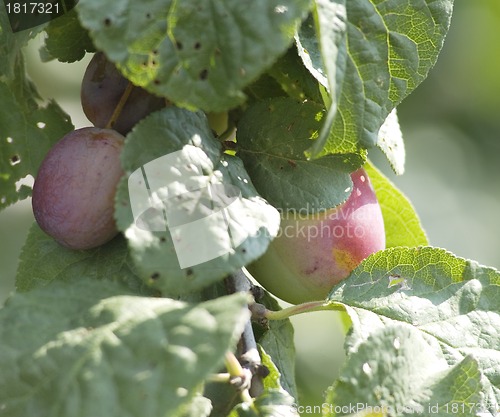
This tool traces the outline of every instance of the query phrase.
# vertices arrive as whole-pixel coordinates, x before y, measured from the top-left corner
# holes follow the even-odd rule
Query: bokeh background
[[[400,123],[404,134],[407,153],[406,173],[399,177],[394,176],[383,156],[376,151],[369,156],[410,198],[420,216],[432,245],[445,248],[462,257],[474,259],[483,264],[500,268],[500,17],[500,2],[496,0],[484,0],[478,1],[456,0],[452,26],[439,60],[427,79],[399,108]],[[301,405],[321,406],[323,391],[336,379],[343,360],[343,343],[341,327],[334,313],[320,312],[294,318],[297,358],[297,375],[301,396]],[[78,101],[80,82],[89,57],[77,64],[66,65],[54,62],[41,65],[37,53],[42,41],[36,40],[27,48],[28,68],[43,97],[56,99],[72,117],[74,123],[78,128],[88,124]],[[0,304],[13,289],[18,260],[28,229],[33,222],[30,201],[23,201],[0,213]],[[321,414],[309,413],[302,415],[317,416]]]

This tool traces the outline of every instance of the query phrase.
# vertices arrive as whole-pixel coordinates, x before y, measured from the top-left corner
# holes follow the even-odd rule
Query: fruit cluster
[[[130,83],[102,53],[97,53],[90,62],[83,79],[81,90],[82,109],[94,126],[79,129],[67,134],[51,149],[42,163],[34,184],[32,205],[35,217],[40,227],[57,241],[68,248],[80,250],[97,247],[112,239],[117,233],[114,217],[114,195],[118,182],[123,174],[120,162],[120,153],[124,143],[124,137],[137,122],[152,112],[166,106],[167,102]],[[351,194],[345,203],[322,213],[305,216],[283,214],[280,235],[274,239],[266,253],[247,268],[257,280],[274,294],[293,304],[326,297],[332,286],[344,279],[366,256],[385,248],[385,233],[381,210],[366,172],[361,169],[351,174],[353,185]],[[217,134],[227,128],[227,115],[212,115],[211,123]]]
[[[78,129],[67,134],[48,152],[39,169],[34,183],[32,203],[35,218],[41,229],[61,244],[72,249],[82,250],[97,247],[112,239],[118,233],[114,219],[114,195],[119,180],[123,174],[120,162],[120,153],[124,143],[124,137],[137,122],[152,112],[166,106],[165,100],[131,84],[102,53],[96,53],[90,62],[84,75],[81,87],[81,101],[84,112],[94,126]]]

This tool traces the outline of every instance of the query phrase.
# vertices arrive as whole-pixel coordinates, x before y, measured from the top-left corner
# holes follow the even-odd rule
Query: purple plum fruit
[[[120,154],[125,137],[113,130],[88,127],[73,131],[64,136],[48,153],[40,166],[33,188],[32,205],[35,218],[40,228],[64,246],[74,249],[89,249],[102,245],[114,237],[117,233],[114,217],[114,197],[117,184],[123,173],[120,163]]]

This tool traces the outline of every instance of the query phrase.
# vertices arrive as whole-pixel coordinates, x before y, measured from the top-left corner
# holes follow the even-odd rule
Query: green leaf
[[[395,174],[400,175],[404,173],[405,156],[406,156],[402,132],[399,123],[396,108],[390,113],[381,127],[378,134],[378,140],[377,145],[386,156]]]
[[[210,1],[186,0],[181,1],[159,0],[152,2],[134,2],[127,0],[105,3],[100,0],[81,0],[77,7],[83,25],[89,29],[98,49],[103,50],[131,81],[159,95],[166,96],[177,105],[209,111],[225,111],[242,103],[245,97],[242,90],[268,68],[291,44],[296,28],[310,7],[310,0],[290,0],[285,3],[278,0],[259,0],[243,3],[239,0]]]
[[[440,51],[449,26],[452,12],[453,0],[420,0],[413,2],[360,0],[345,2],[347,18],[347,30],[344,42],[338,46],[338,52],[327,57],[322,54],[324,60],[328,59],[332,64],[325,62],[322,73],[330,77],[326,68],[336,66],[335,78],[329,80],[325,87],[334,84],[336,93],[341,91],[334,123],[325,147],[319,155],[340,152],[354,152],[361,146],[367,148],[375,146],[378,142],[378,133],[381,126],[391,111],[412,91],[423,81],[434,64]],[[321,45],[310,43],[307,50],[310,56],[316,57],[321,54],[325,42],[320,32]],[[323,0],[317,3],[339,6],[342,2],[338,1],[329,2]],[[311,73],[318,74],[318,59]],[[318,20],[321,21],[322,10],[318,8]],[[345,65],[341,60],[345,57]],[[330,12],[328,8],[323,13]]]
[[[265,328],[254,322],[253,326],[257,341],[264,351],[264,357],[268,357],[272,362],[272,367],[277,367],[278,375],[272,373],[264,379],[264,385],[268,388],[283,388],[293,397],[297,399],[298,395],[295,379],[295,354],[294,329],[289,319],[270,321]],[[272,311],[281,310],[278,302],[266,291],[264,291],[264,297],[257,301]],[[275,379],[277,375],[279,381],[271,383],[269,378]],[[263,362],[266,366],[267,362],[263,359]]]
[[[264,389],[278,389],[282,388],[280,381],[281,374],[279,370],[272,360],[271,356],[267,354],[263,348],[259,344],[259,354],[262,360],[262,365],[268,369],[269,373],[263,380],[263,385]]]
[[[324,109],[321,105],[308,101],[301,103],[289,98],[277,98],[256,103],[247,109],[240,120],[237,131],[238,147],[238,155],[243,161],[258,192],[274,206],[284,210],[296,210],[302,213],[328,209],[340,204],[348,198],[352,182],[350,174],[364,163],[364,154],[331,155],[314,160],[306,160],[304,152],[317,137],[324,117]]]
[[[316,0],[316,8],[313,14],[315,30],[313,34],[311,28],[307,30],[302,42],[300,34],[297,38],[299,45],[299,50],[306,66],[317,76],[322,74],[318,73],[319,66],[324,66],[327,81],[324,85],[330,93],[329,105],[327,114],[318,139],[307,152],[308,155],[315,157],[320,154],[328,139],[337,112],[346,61],[346,55],[344,46],[346,31],[346,24],[347,18],[345,0]],[[304,49],[304,45],[312,43],[311,54],[318,56],[318,48],[321,58],[316,57],[309,62],[308,50]],[[318,78],[320,82],[325,81]]]
[[[366,163],[364,167],[375,190],[376,196],[381,208],[384,221],[386,238],[386,248],[401,246],[423,246],[428,245],[428,240],[426,234],[421,225],[420,220],[411,203],[408,199],[395,185],[370,163]]]
[[[26,291],[46,285],[55,280],[68,281],[83,276],[121,282],[136,294],[153,295],[154,291],[147,288],[137,275],[128,251],[126,242],[121,235],[106,244],[94,249],[83,251],[77,251],[65,248],[45,233],[34,223],[30,230],[22,251],[16,278],[16,287],[18,291]]]
[[[93,417],[103,415],[110,417],[135,416],[139,417],[184,416],[192,401],[200,402],[196,394],[202,381],[220,365],[227,350],[233,348],[248,318],[247,297],[242,293],[195,305],[169,299],[129,296],[126,289],[112,282],[89,280],[82,277],[70,285],[58,282],[23,294],[15,294],[0,312],[0,402],[3,416]]]
[[[270,373],[263,380],[263,392],[259,394],[252,404],[242,403],[236,405],[228,417],[241,417],[245,416],[252,417],[298,417],[295,400],[292,396],[281,387],[280,382],[280,373],[278,369],[272,361],[270,356],[261,348],[259,352],[262,358],[262,364],[267,367]]]
[[[73,128],[69,118],[55,102],[42,103],[34,85],[26,78],[24,61],[21,49],[29,40],[33,38],[43,29],[44,25],[13,34],[3,3],[0,7],[0,108],[9,110],[0,112],[0,210],[17,201],[28,197],[31,193],[31,188],[17,183],[28,175],[35,175],[41,162],[53,143]]]
[[[60,17],[52,21],[46,28],[47,37],[45,41],[45,49],[43,53],[46,61],[50,58],[56,58],[62,62],[74,62],[82,59],[86,53],[94,50],[92,42],[86,30],[81,26],[75,9],[72,9],[71,11]]]
[[[283,57],[279,59],[267,73],[278,82],[283,90],[287,93],[289,97],[293,98],[298,101],[303,101],[307,99],[311,100],[317,103],[322,103],[322,98],[319,89],[319,85],[317,81],[304,66],[298,54],[297,48],[294,44]]]
[[[302,61],[304,66],[319,83],[328,89],[328,80],[321,53],[320,41],[317,36],[316,29],[315,16],[312,12],[302,23],[295,37],[298,54]]]
[[[200,395],[194,397],[190,404],[189,403],[188,408],[181,416],[184,417],[207,417],[211,415],[212,409],[212,404],[210,400]]]
[[[119,186],[116,198],[116,216],[119,229],[125,232],[134,261],[142,278],[149,284],[170,295],[185,294],[202,288],[222,278],[261,256],[266,250],[270,240],[277,234],[279,225],[279,213],[257,194],[240,160],[227,155],[222,158],[219,144],[214,140],[204,114],[172,107],[153,114],[138,124],[128,136],[122,155],[122,160],[126,175]]]
[[[481,373],[475,360],[472,355],[467,356],[454,365],[449,367],[445,358],[419,331],[412,327],[399,324],[386,326],[373,332],[349,357],[338,380],[327,390],[326,403],[330,404],[324,416],[333,416],[346,415],[337,410],[349,409],[353,411],[376,412],[392,416],[433,415],[446,416],[471,416],[475,414],[482,399]]]
[[[9,110],[0,112],[0,209],[28,196],[31,194],[31,188],[25,185],[19,186],[15,184],[28,175],[36,175],[38,168],[46,154],[53,144],[73,128],[70,119],[56,103],[52,101],[45,105],[37,103],[38,95],[33,85],[24,78],[24,68],[21,60],[18,69],[18,78],[8,83],[0,82],[0,107]]]
[[[298,417],[293,398],[284,391],[275,389],[271,389],[258,396],[252,404],[245,403],[241,403],[235,407],[228,417]]]
[[[457,257],[444,250],[430,247],[415,248],[391,248],[368,257],[346,280],[333,289],[329,297],[333,308],[344,307],[352,320],[352,329],[346,340],[347,349],[351,353],[358,351],[360,347],[372,334],[387,326],[396,324],[413,327],[429,345],[434,357],[445,359],[449,371],[470,356],[476,361],[481,375],[482,393],[481,402],[477,404],[490,412],[500,405],[500,356],[498,352],[500,344],[500,272]],[[450,399],[443,395],[432,399],[442,407]],[[459,385],[461,372],[456,373],[452,383]],[[410,382],[414,376],[408,372],[406,381]],[[386,389],[395,389],[389,380]]]
[[[283,89],[282,85],[275,79],[269,73],[265,73],[245,89],[245,93],[248,97],[248,101],[249,103],[270,98],[281,97],[287,97],[287,93]],[[239,109],[236,109],[236,112],[239,112]]]
[[[42,25],[26,30],[15,33],[12,31],[4,3],[3,1],[0,5],[0,82],[5,82],[15,79],[19,69],[18,65],[22,60],[21,48],[26,45],[29,40],[33,38],[44,29],[44,25]],[[24,67],[22,71],[24,74]],[[0,106],[4,108],[8,107]]]

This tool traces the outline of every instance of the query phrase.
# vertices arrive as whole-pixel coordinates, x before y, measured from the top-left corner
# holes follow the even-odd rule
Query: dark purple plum
[[[83,78],[81,88],[81,101],[84,112],[88,119],[97,127],[103,128],[110,127],[122,134],[126,135],[133,127],[139,121],[152,112],[165,107],[166,103],[165,99],[154,95],[139,87],[134,86],[119,116],[112,127],[107,125],[129,82],[105,56],[102,52],[97,52],[89,63]]]
[[[87,127],[68,133],[48,152],[40,167],[34,183],[32,201],[34,215],[39,227],[62,245],[72,249],[89,249],[100,246],[114,237],[117,233],[114,217],[114,196],[119,179],[123,174],[120,162],[120,154],[125,138],[115,130]]]

